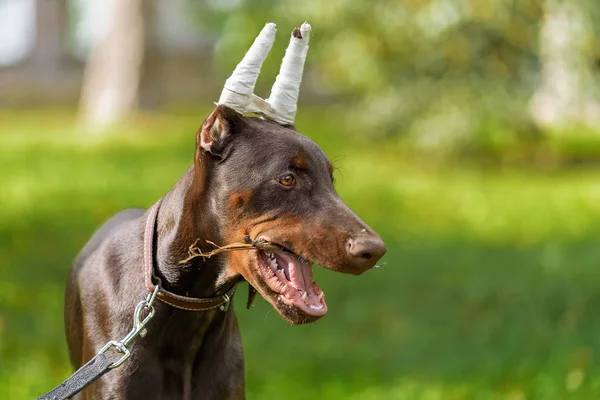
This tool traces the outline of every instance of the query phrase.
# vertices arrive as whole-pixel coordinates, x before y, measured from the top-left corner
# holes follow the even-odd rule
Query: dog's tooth
[[[302,296],[302,299],[305,300],[308,298],[307,290],[306,292],[305,290]]]
[[[323,292],[322,291],[319,295],[318,299],[321,300],[324,296]]]

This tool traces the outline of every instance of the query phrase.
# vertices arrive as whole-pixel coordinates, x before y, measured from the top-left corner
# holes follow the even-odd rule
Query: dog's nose
[[[347,243],[347,248],[350,261],[354,267],[361,270],[361,272],[374,266],[377,262],[386,252],[386,248],[384,242],[376,235],[365,235],[349,239]]]

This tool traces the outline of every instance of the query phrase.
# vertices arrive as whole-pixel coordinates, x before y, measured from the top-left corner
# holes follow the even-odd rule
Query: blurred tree
[[[593,127],[600,125],[600,105],[598,101],[597,72],[594,63],[595,42],[593,24],[586,2],[579,0],[546,0],[544,4],[544,14],[540,35],[540,58],[542,62],[542,83],[532,98],[531,113],[535,122],[542,126],[559,128],[574,124],[581,124]]]
[[[137,108],[139,84],[144,51],[144,23],[142,5],[142,0],[95,0],[97,6],[111,17],[107,31],[100,37],[95,37],[90,52],[85,71],[80,103],[81,116],[84,123],[94,128],[110,126],[126,118]]]
[[[66,0],[57,0],[53,1],[41,0],[37,0],[35,9],[36,21],[35,40],[33,50],[31,54],[28,66],[34,69],[34,73],[39,76],[51,78],[60,73],[64,60],[67,55],[65,43],[66,31]]]

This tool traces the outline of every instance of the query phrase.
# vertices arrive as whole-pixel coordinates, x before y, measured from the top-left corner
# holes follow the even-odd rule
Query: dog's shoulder
[[[105,222],[94,234],[76,258],[71,269],[70,280],[82,292],[95,287],[108,285],[113,286],[128,280],[126,266],[142,264],[143,238],[143,228],[144,224],[143,217],[145,210],[141,209],[128,209],[118,213]]]
[[[81,251],[74,262],[74,266],[81,264],[100,248],[108,240],[113,237],[120,236],[122,231],[128,231],[137,227],[136,221],[139,221],[146,211],[143,209],[132,208],[121,211],[110,218],[94,233],[88,242]]]

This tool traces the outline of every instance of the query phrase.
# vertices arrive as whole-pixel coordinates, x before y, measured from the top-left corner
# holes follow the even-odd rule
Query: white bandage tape
[[[217,104],[225,105],[243,114],[245,112],[252,101],[253,93],[255,85],[263,63],[272,46],[275,39],[276,27],[275,23],[267,23],[255,40],[243,59],[236,67],[233,73],[226,81],[221,95]]]
[[[297,104],[299,92],[303,71],[308,49],[308,45],[311,28],[309,24],[305,22],[300,29],[301,38],[297,38],[292,34],[289,45],[284,56],[279,73],[272,88],[270,96],[267,101],[276,112],[274,116],[268,116],[281,124],[293,124],[297,109]]]

